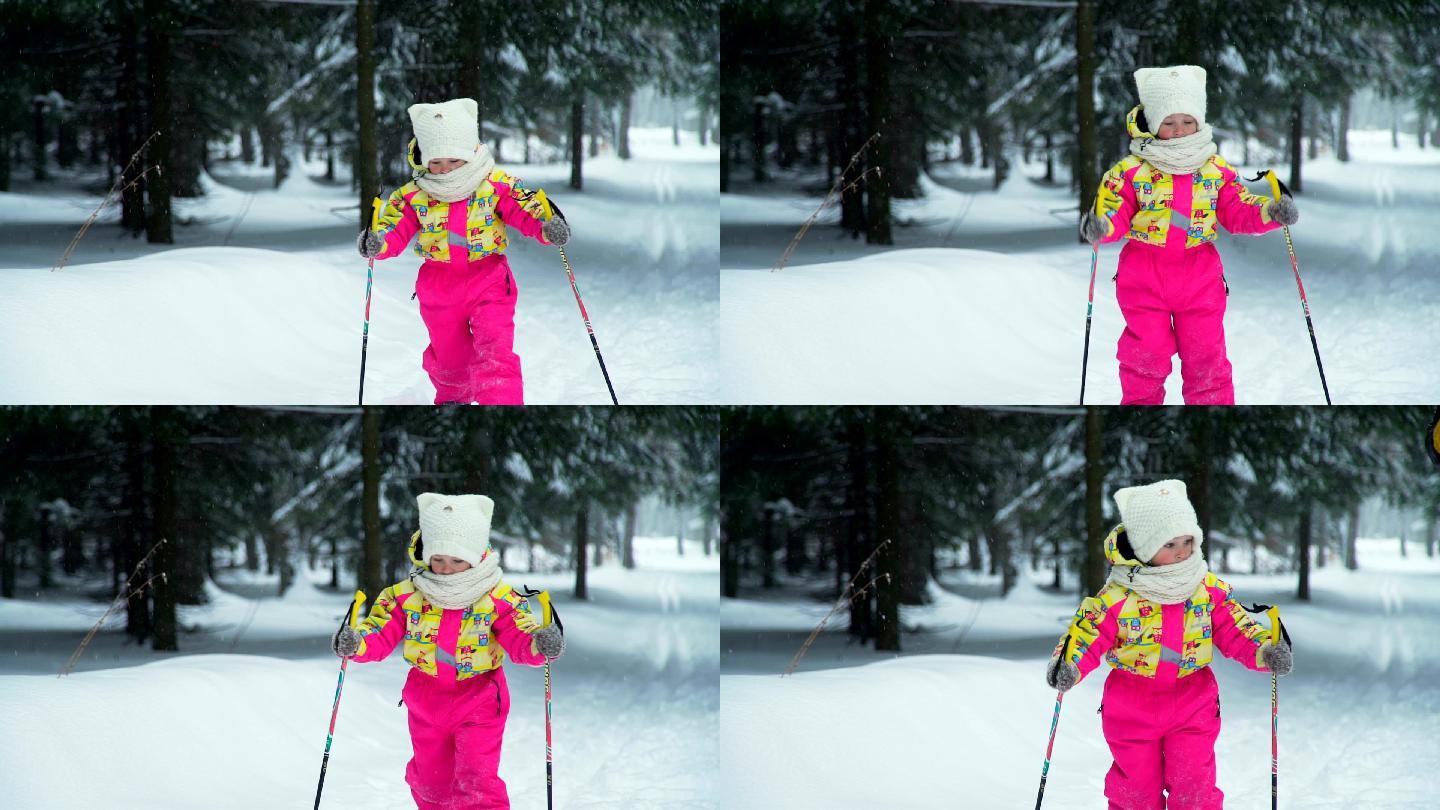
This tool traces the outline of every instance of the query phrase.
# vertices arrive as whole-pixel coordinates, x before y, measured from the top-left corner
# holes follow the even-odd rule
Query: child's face
[[[443,555],[431,555],[429,559],[429,568],[434,574],[445,575],[462,572],[471,568],[471,564],[463,560]]]
[[[433,174],[445,174],[466,164],[465,160],[459,159],[437,158],[429,161],[427,165],[428,171]]]
[[[1172,114],[1163,120],[1155,134],[1158,139],[1163,140],[1191,135],[1198,131],[1198,122],[1194,117],[1186,114]]]
[[[1194,552],[1195,538],[1189,535],[1175,537],[1164,545],[1156,554],[1149,563],[1150,566],[1158,567],[1186,561]]]

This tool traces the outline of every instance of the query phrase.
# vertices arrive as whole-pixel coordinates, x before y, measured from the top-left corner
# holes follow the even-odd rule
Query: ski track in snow
[[[283,599],[272,598],[274,581],[247,583],[243,574],[225,590],[211,586],[211,605],[181,609],[183,655],[159,655],[124,644],[123,619],[113,621],[92,642],[75,673],[59,680],[54,675],[105,605],[71,600],[0,600],[0,751],[0,807],[105,808],[159,810],[203,805],[209,808],[311,807],[339,668],[327,647],[346,598],[299,582]],[[678,558],[674,538],[636,538],[637,570],[627,572],[614,563],[590,571],[588,603],[569,598],[574,575],[512,572],[507,581],[553,591],[567,631],[567,654],[552,665],[556,807],[571,810],[671,810],[718,807],[718,566],[692,541]],[[395,706],[409,668],[397,650],[387,661],[349,666],[324,789],[324,807],[413,807],[403,775],[410,752],[405,711]],[[543,669],[505,664],[512,700],[500,770],[515,808],[545,806]]]
[[[841,403],[1074,404],[1079,388],[1091,254],[1074,240],[1074,201],[1068,191],[1030,181],[1040,166],[1021,166],[997,193],[978,171],[941,165],[920,200],[896,202],[895,247],[870,248],[827,226],[810,230],[784,271],[768,272],[819,200],[793,192],[795,183],[755,186],[740,182],[721,199],[722,395],[724,402]],[[1355,160],[1344,165],[1329,157],[1305,164],[1300,220],[1291,231],[1330,391],[1335,404],[1417,404],[1440,400],[1440,376],[1433,373],[1440,348],[1440,273],[1440,243],[1432,223],[1440,194],[1440,149],[1390,148],[1389,133],[1351,132]],[[1245,404],[1324,404],[1324,397],[1282,231],[1257,236],[1222,234],[1218,243],[1231,291],[1225,325],[1238,402]],[[1100,249],[1086,391],[1087,403],[1117,403],[1120,397],[1115,344],[1123,328],[1112,281],[1121,247],[1109,244]],[[1167,404],[1181,403],[1179,357],[1167,382]],[[832,208],[817,223],[833,227],[839,213]]]
[[[296,171],[277,192],[251,167],[221,166],[218,180],[204,177],[207,197],[176,201],[175,246],[155,247],[117,235],[115,212],[103,215],[63,270],[49,271],[99,199],[80,192],[24,189],[0,195],[12,215],[0,232],[0,403],[349,404],[357,397],[367,266],[354,252],[354,198],[345,184],[328,186],[309,178],[323,173],[323,163],[305,163],[296,156]],[[586,161],[584,192],[568,190],[568,164],[525,165],[502,160],[501,166],[557,197],[575,231],[566,251],[621,404],[713,403],[718,396],[716,319],[718,315],[718,150],[688,142],[677,149],[666,130],[632,130],[636,158],[626,162],[607,156]],[[516,350],[521,359],[528,404],[609,404],[609,395],[558,252],[515,234],[507,253],[520,290],[516,319]],[[372,404],[429,403],[435,394],[419,362],[429,339],[411,295],[420,260],[410,252],[375,264],[364,396]]]
[[[723,806],[740,810],[770,797],[795,810],[880,803],[910,808],[1029,807],[1035,796],[1056,695],[1043,685],[1044,662],[1079,600],[1036,588],[1049,574],[1025,575],[1009,598],[974,600],[937,590],[934,605],[905,609],[901,657],[848,645],[843,621],[834,623],[809,652],[797,676],[776,678],[824,610],[803,596],[817,589],[802,583],[768,597],[722,600],[722,783],[733,786]],[[1397,540],[1360,540],[1361,570],[1350,573],[1335,565],[1313,571],[1311,603],[1294,600],[1294,575],[1223,575],[1240,601],[1279,604],[1296,650],[1296,670],[1279,681],[1280,807],[1429,809],[1440,783],[1434,767],[1440,748],[1433,730],[1439,711],[1440,562],[1416,554],[1400,559]],[[1224,721],[1217,747],[1219,782],[1230,807],[1269,806],[1270,677],[1216,658]],[[1103,777],[1111,762],[1096,713],[1106,670],[1103,666],[1065,696],[1045,796],[1045,808],[1103,807]],[[866,750],[866,768],[852,768],[855,745]],[[967,624],[978,608],[968,602],[991,603],[971,629]],[[894,728],[880,741],[874,731]]]

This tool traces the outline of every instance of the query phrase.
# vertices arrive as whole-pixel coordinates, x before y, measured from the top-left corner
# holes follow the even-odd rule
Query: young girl
[[[411,539],[410,555],[416,567],[407,579],[384,590],[359,628],[343,627],[331,642],[336,654],[358,662],[383,661],[402,640],[404,658],[412,665],[403,692],[414,755],[406,767],[406,779],[419,810],[490,810],[510,807],[505,786],[497,772],[510,701],[502,666],[505,654],[519,664],[538,666],[564,653],[564,637],[555,623],[540,627],[511,587],[503,582],[497,555],[488,542],[494,502],[481,494],[452,496],[424,493],[418,497],[420,529]]]
[[[1215,742],[1220,729],[1220,702],[1215,678],[1209,667],[1215,649],[1253,670],[1287,674],[1293,666],[1290,646],[1266,642],[1267,630],[1251,620],[1230,594],[1229,586],[1209,572],[1201,551],[1203,535],[1182,481],[1168,480],[1119,490],[1114,495],[1123,522],[1105,538],[1105,553],[1111,564],[1108,583],[1097,596],[1083,600],[1068,631],[1056,647],[1047,670],[1047,683],[1064,693],[1104,660],[1113,668],[1105,683],[1101,709],[1103,731],[1114,760],[1104,782],[1110,810],[1156,810],[1167,806],[1192,810],[1220,809],[1224,795],[1216,786]]]
[[[1206,119],[1206,72],[1196,65],[1139,69],[1134,75],[1141,103],[1127,115],[1131,155],[1113,166],[1102,179],[1093,210],[1081,218],[1081,236],[1094,245],[1128,238],[1120,256],[1115,293],[1127,326],[1117,344],[1124,404],[1163,404],[1172,355],[1180,354],[1186,404],[1234,404],[1234,392],[1222,325],[1229,290],[1215,245],[1217,222],[1232,233],[1262,233],[1295,223],[1299,215],[1291,196],[1274,200],[1248,193],[1232,167],[1218,155]]]
[[[399,255],[418,231],[420,239],[414,251],[424,259],[414,289],[431,341],[421,360],[436,390],[435,403],[524,404],[520,360],[514,352],[514,318],[518,289],[505,256],[507,225],[544,244],[565,245],[570,237],[564,217],[555,216],[542,191],[529,191],[514,177],[497,168],[487,146],[479,141],[476,101],[464,97],[437,104],[415,104],[408,109],[415,135],[406,154],[415,178],[390,195],[378,232],[361,231],[357,247],[365,258],[385,259]]]

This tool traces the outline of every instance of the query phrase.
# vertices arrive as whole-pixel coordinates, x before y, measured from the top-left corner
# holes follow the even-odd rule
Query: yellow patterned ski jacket
[[[1100,243],[1129,239],[1151,245],[1165,247],[1170,241],[1188,248],[1217,241],[1216,223],[1233,233],[1257,234],[1280,228],[1281,224],[1270,219],[1265,207],[1270,198],[1249,192],[1239,180],[1237,172],[1217,153],[1191,175],[1172,175],[1131,154],[1113,166],[1101,179],[1093,212],[1110,224],[1110,232]],[[1150,136],[1139,128],[1138,117],[1141,107],[1137,107],[1127,115],[1127,128],[1132,138]],[[1185,181],[1177,184],[1177,177]]]
[[[503,254],[508,244],[507,225],[517,228],[524,235],[548,245],[542,234],[543,223],[554,216],[542,190],[529,190],[515,177],[497,167],[468,199],[450,203],[437,200],[412,181],[394,191],[388,199],[376,233],[386,245],[377,260],[398,256],[418,233],[414,252],[428,261],[464,265],[488,256]]]
[[[444,609],[431,604],[408,578],[385,589],[376,600],[370,614],[356,628],[362,638],[359,652],[351,659],[358,662],[378,661],[385,658],[403,641],[403,657],[414,667],[429,675],[448,680],[465,680],[487,671],[500,668],[507,653],[517,663],[533,666],[543,665],[546,659],[532,649],[532,637],[514,625],[516,611],[528,611],[528,605],[504,582],[466,609]]]
[[[1269,631],[1251,619],[1245,610],[1230,596],[1230,586],[1209,572],[1190,598],[1181,604],[1163,605],[1147,600],[1129,588],[1108,581],[1097,595],[1083,600],[1066,634],[1052,652],[1052,662],[1062,654],[1079,669],[1082,678],[1104,661],[1112,667],[1151,678],[1176,679],[1193,674],[1211,664],[1214,648],[1252,670],[1266,671],[1258,652]],[[1121,524],[1110,533],[1104,543],[1106,557],[1113,567],[1140,567],[1142,563],[1121,554],[1118,541],[1125,528]]]

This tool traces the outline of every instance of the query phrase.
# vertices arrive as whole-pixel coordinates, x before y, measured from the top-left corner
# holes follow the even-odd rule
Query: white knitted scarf
[[[446,609],[461,609],[470,606],[490,592],[499,582],[502,576],[497,554],[491,553],[481,560],[480,564],[464,571],[441,576],[423,568],[415,568],[409,576],[417,589],[432,603]]]
[[[1148,134],[1131,140],[1130,151],[1132,155],[1147,161],[1162,171],[1171,174],[1193,174],[1217,152],[1213,139],[1213,131],[1209,124],[1204,124],[1193,134],[1181,137],[1161,140]]]
[[[470,160],[464,165],[444,174],[433,174],[423,168],[414,173],[415,184],[438,200],[445,202],[454,202],[468,199],[484,181],[488,179],[495,167],[495,162],[487,145],[481,143],[474,159]]]
[[[1148,600],[1164,605],[1181,603],[1190,598],[1208,574],[1208,565],[1198,550],[1185,561],[1165,566],[1112,566],[1108,578],[1110,582],[1129,588]]]

